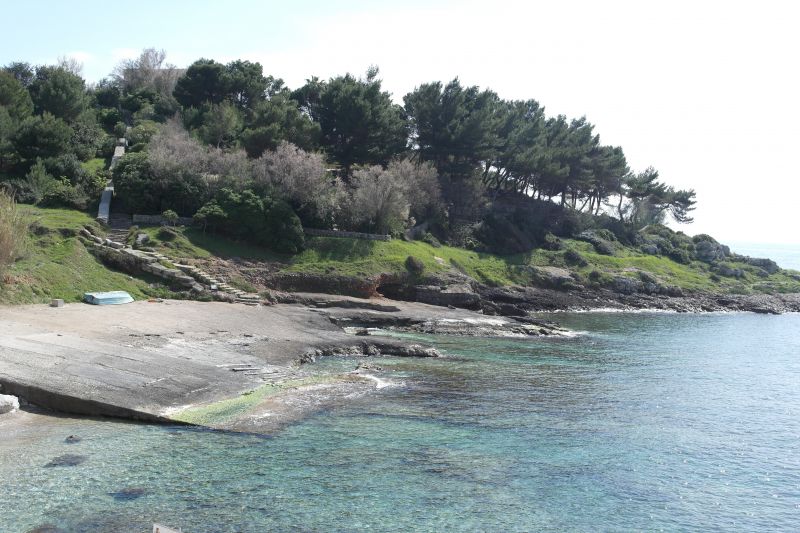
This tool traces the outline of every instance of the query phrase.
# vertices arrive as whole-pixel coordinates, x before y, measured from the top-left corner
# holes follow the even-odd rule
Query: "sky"
[[[20,59],[36,64],[51,63],[63,55],[83,62],[85,79],[94,82],[108,75],[120,60],[136,56],[146,46],[167,50],[167,61],[184,67],[202,56],[225,62],[241,58],[262,63],[265,73],[282,78],[293,89],[315,74],[323,79],[348,72],[362,75],[370,65],[378,65],[384,86],[397,101],[421,83],[459,78],[464,84],[490,88],[506,99],[537,99],[550,115],[585,116],[594,124],[603,144],[622,146],[632,170],[655,166],[663,180],[677,187],[696,189],[698,203],[693,224],[678,227],[689,234],[708,233],[725,242],[800,243],[795,205],[800,196],[800,176],[794,155],[800,147],[800,74],[798,67],[800,5],[790,1],[633,1],[607,0],[511,1],[406,0],[402,2],[309,0],[303,2],[142,0],[132,3],[27,0],[2,6],[6,23],[0,36],[0,65]]]

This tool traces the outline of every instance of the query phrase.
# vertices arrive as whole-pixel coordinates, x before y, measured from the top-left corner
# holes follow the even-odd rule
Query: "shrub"
[[[563,244],[560,238],[556,236],[550,232],[547,232],[544,237],[542,247],[547,250],[556,251],[563,249]]]
[[[439,240],[430,232],[426,232],[422,235],[421,240],[435,248],[440,248],[441,244]]]
[[[421,276],[425,269],[425,264],[419,259],[413,256],[408,256],[405,262],[405,266],[409,273],[415,276]]]
[[[3,282],[5,272],[14,262],[24,254],[26,247],[26,243],[30,222],[18,208],[12,196],[0,189],[0,283]]]
[[[573,249],[567,249],[564,253],[564,259],[567,264],[581,266],[579,267],[584,267],[588,265],[588,263],[584,257],[578,252]]]
[[[54,180],[53,184],[41,199],[40,205],[48,207],[66,207],[81,210],[86,210],[89,199],[81,187],[72,186],[67,179],[63,178],[59,180]]]
[[[171,226],[173,226],[177,223],[179,216],[174,210],[169,209],[162,212],[162,217],[165,222]]]
[[[267,243],[275,250],[280,252],[293,254],[298,253],[304,248],[304,234],[301,222],[299,218],[285,201],[276,201],[267,209],[265,217],[265,228],[269,237]]]
[[[127,127],[125,123],[120,121],[114,125],[113,132],[117,139],[125,137],[127,131]]]
[[[169,242],[174,240],[177,237],[177,233],[173,229],[166,227],[162,227],[158,230],[157,237],[162,241]]]

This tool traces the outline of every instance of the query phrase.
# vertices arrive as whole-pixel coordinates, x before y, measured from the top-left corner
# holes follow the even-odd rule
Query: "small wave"
[[[359,373],[358,375],[375,382],[376,384],[376,388],[379,389],[390,387],[394,387],[403,386],[405,382],[396,382],[382,379],[374,375],[365,373]]]

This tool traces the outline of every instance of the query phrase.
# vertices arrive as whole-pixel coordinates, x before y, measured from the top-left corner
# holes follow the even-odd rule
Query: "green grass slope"
[[[109,269],[88,252],[85,246],[76,236],[82,226],[96,224],[88,214],[72,210],[34,208],[30,206],[20,206],[30,217],[34,224],[29,238],[28,252],[24,258],[13,265],[7,275],[9,283],[0,283],[0,303],[9,304],[37,303],[46,302],[53,298],[61,298],[69,302],[81,301],[84,291],[126,290],[137,300],[153,293],[146,281],[130,277],[126,274]]]
[[[564,249],[556,251],[539,249],[523,254],[500,256],[446,246],[436,247],[420,241],[393,240],[388,242],[320,237],[307,238],[305,251],[294,256],[281,255],[259,247],[230,241],[220,237],[206,234],[195,228],[175,228],[174,235],[167,235],[158,228],[145,228],[155,246],[166,255],[176,259],[187,258],[206,259],[212,257],[237,258],[275,262],[279,271],[348,275],[359,277],[374,276],[383,273],[404,273],[406,257],[414,256],[425,264],[425,275],[433,275],[455,269],[483,283],[494,286],[536,284],[536,267],[557,267],[571,271],[583,285],[603,286],[615,277],[641,278],[643,272],[656,278],[661,284],[679,287],[684,290],[739,294],[800,292],[800,274],[784,270],[761,278],[758,267],[732,261],[728,264],[745,272],[742,278],[727,278],[716,275],[708,264],[699,261],[683,264],[664,256],[649,255],[631,248],[618,247],[614,256],[597,254],[590,243],[567,239],[563,241]],[[577,251],[587,264],[580,266],[570,264],[565,257],[566,250]]]
[[[168,232],[158,228],[143,228],[151,237],[153,246],[170,258],[185,259],[237,258],[270,262],[275,271],[317,274],[332,274],[365,278],[385,273],[398,274],[406,272],[405,260],[412,255],[425,265],[424,276],[431,276],[458,271],[486,284],[496,286],[542,284],[542,268],[551,267],[569,270],[580,284],[590,287],[610,286],[615,277],[654,278],[661,284],[679,287],[685,291],[740,294],[800,292],[800,273],[782,270],[766,277],[757,267],[732,261],[729,265],[745,273],[739,278],[721,277],[713,272],[710,265],[697,261],[684,265],[664,256],[648,255],[634,249],[618,246],[614,256],[597,254],[590,243],[564,239],[562,250],[555,251],[539,249],[523,254],[500,256],[446,246],[436,247],[420,241],[369,241],[323,237],[308,238],[306,250],[293,256],[279,254],[267,249],[204,233],[196,228],[176,228]],[[79,211],[21,206],[33,222],[27,255],[11,267],[5,283],[0,284],[0,304],[43,303],[52,298],[62,298],[69,302],[80,301],[85,291],[125,290],[138,299],[156,295],[169,296],[167,289],[150,283],[155,279],[135,277],[108,268],[90,254],[77,235],[82,226],[91,225],[100,229],[90,215]],[[584,262],[578,265],[567,260],[567,250],[577,252]]]

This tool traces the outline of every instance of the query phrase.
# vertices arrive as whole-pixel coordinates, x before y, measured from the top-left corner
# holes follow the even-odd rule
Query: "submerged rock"
[[[87,457],[86,456],[71,454],[66,454],[57,457],[53,459],[48,463],[44,467],[76,466],[81,464],[86,461]]]
[[[69,436],[65,438],[65,443],[72,444],[81,442],[82,439],[80,437],[73,435],[69,435]]]
[[[31,529],[26,531],[26,533],[66,533],[66,530],[63,529],[51,524],[44,524]]]
[[[142,487],[126,487],[117,492],[108,493],[116,500],[119,501],[127,501],[136,499],[146,494],[147,490]]]

